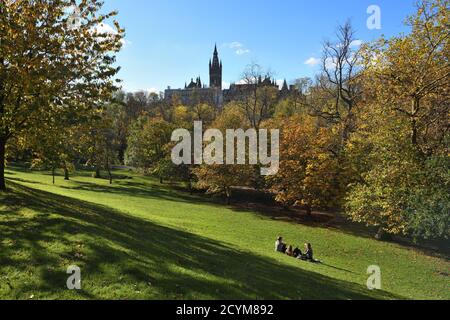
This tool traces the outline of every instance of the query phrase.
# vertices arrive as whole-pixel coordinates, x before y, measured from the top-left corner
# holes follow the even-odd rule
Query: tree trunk
[[[190,195],[193,195],[193,188],[192,181],[189,177],[188,186],[188,187]]]
[[[67,167],[65,165],[64,170],[64,180],[69,181],[70,179],[69,171]]]
[[[306,208],[305,208],[307,216],[310,216],[308,217],[312,216],[312,206],[308,204],[307,206],[306,204]]]
[[[109,183],[111,184],[113,183],[113,179],[109,163],[109,159],[106,166],[109,178]]]
[[[416,98],[415,98],[412,103],[412,107],[411,114],[412,115],[411,122],[411,141],[414,146],[417,146],[418,144],[418,137],[417,120],[416,116],[418,111],[420,107],[420,99]]]
[[[99,179],[101,178],[101,174],[100,169],[97,165],[96,170],[94,176],[94,178]]]
[[[6,153],[5,151],[6,147],[6,143],[5,139],[1,139],[0,142],[0,191],[6,191],[5,172],[5,159]]]
[[[125,148],[121,147],[120,148],[118,152],[118,157],[121,165],[125,165]]]
[[[159,180],[160,178],[160,184],[163,184],[164,182],[164,180],[162,176],[160,176]]]
[[[53,186],[55,183],[55,169],[56,168],[52,167],[52,180]]]
[[[226,188],[226,199],[227,205],[230,205],[231,203],[231,188]]]
[[[418,144],[418,134],[417,125],[417,121],[415,118],[411,120],[411,141],[414,146],[417,146]]]

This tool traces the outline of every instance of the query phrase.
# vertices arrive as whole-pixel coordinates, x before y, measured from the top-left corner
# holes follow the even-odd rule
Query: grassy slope
[[[362,299],[381,298],[450,299],[449,286],[449,264],[446,260],[428,256],[412,249],[326,229],[315,228],[278,221],[250,212],[237,211],[210,203],[200,197],[190,196],[159,185],[150,179],[136,176],[132,179],[118,181],[111,187],[105,180],[95,180],[86,175],[74,177],[70,183],[57,179],[57,186],[51,186],[51,176],[10,169],[8,176],[12,192],[0,196],[0,298],[38,299],[42,298],[159,299],[264,298],[319,299]],[[273,252],[274,238],[279,234],[298,245],[306,241],[313,242],[317,256],[326,263],[317,265],[299,261]],[[75,292],[65,289],[67,267],[73,264],[81,266],[83,291]],[[382,272],[383,291],[369,291],[365,286],[367,277],[366,270],[369,265],[380,265]]]

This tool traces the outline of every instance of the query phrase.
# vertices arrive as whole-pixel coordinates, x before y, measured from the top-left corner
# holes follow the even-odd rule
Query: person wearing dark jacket
[[[301,258],[302,254],[303,255],[301,250],[297,247],[293,252],[294,255],[292,255],[296,258]]]
[[[285,254],[291,257],[294,257],[294,251],[293,246],[289,245],[291,246],[288,246],[288,247],[285,253],[287,253]]]
[[[312,246],[310,243],[306,243],[305,245],[305,249],[306,251],[304,255],[304,258],[309,261],[314,262],[319,262],[315,260],[314,257]]]

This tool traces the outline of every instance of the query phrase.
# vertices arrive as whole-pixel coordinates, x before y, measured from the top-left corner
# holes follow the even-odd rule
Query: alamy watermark
[[[381,8],[377,5],[370,5],[367,9],[367,14],[371,15],[367,18],[367,28],[370,30],[379,30],[382,28],[381,23]]]
[[[67,280],[66,284],[68,289],[71,290],[81,290],[81,269],[77,266],[73,265],[75,266],[69,266],[67,269],[67,274],[71,274],[70,275]]]
[[[278,174],[280,157],[279,146],[280,134],[278,129],[274,129],[270,130],[270,151],[268,140],[269,131],[266,129],[249,129],[245,131],[242,129],[232,129],[226,130],[225,139],[221,131],[217,129],[208,129],[203,134],[203,125],[201,121],[196,121],[194,124],[193,141],[191,133],[185,129],[178,129],[173,132],[171,141],[179,143],[172,150],[172,162],[176,165],[184,164],[189,165],[194,164],[199,165],[203,164],[210,165],[255,165],[259,164],[262,166],[261,171],[261,175],[266,176]],[[224,145],[225,147],[225,156],[224,153]],[[204,148],[204,143],[207,144]]]
[[[73,30],[74,30],[80,27],[81,23],[81,14],[80,10],[78,6],[74,5],[72,8],[73,10],[69,15],[69,16],[67,20],[67,25],[68,29]]]
[[[370,265],[367,270],[367,275],[368,273],[369,277],[367,281],[367,288],[370,290],[381,290],[381,269],[379,266],[375,265]]]

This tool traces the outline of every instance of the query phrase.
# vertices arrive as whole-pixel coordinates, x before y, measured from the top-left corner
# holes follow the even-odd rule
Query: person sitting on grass
[[[275,245],[275,250],[276,252],[285,253],[286,249],[286,244],[283,243],[283,239],[282,237],[278,237],[276,242]]]
[[[296,258],[299,258],[303,255],[301,250],[297,247],[293,252],[293,256]]]
[[[304,255],[303,256],[304,260],[306,260],[312,262],[320,263],[320,261],[319,260],[315,260],[314,258],[312,246],[310,243],[306,243],[305,245],[305,249],[306,251]]]
[[[295,256],[294,255],[294,251],[292,245],[288,246],[288,247],[286,251],[286,254],[291,257]]]

